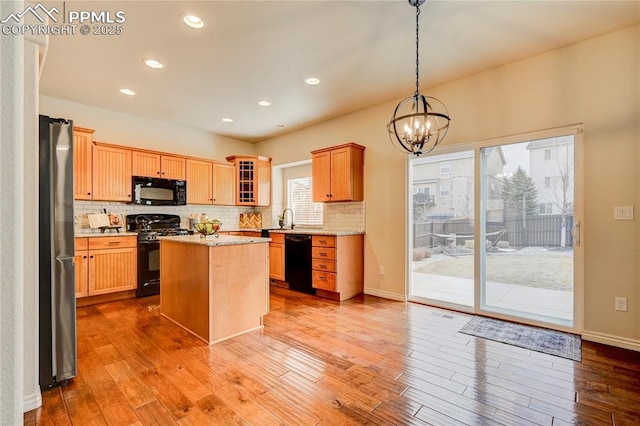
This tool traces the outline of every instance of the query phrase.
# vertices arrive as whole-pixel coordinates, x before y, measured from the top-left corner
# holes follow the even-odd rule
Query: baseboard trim
[[[36,409],[42,406],[42,397],[40,392],[33,394],[24,397],[23,402],[23,412],[25,413],[32,410]]]
[[[383,298],[388,299],[399,301],[406,302],[406,296],[403,294],[394,293],[382,290],[365,287],[364,290],[364,294],[369,295],[375,296]]]
[[[640,352],[640,341],[632,339],[595,332],[583,331],[582,334],[582,339],[585,340],[617,347],[621,348],[628,349]]]

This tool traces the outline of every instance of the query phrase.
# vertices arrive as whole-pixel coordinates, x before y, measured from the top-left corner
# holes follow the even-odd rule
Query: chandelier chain
[[[419,2],[416,2],[416,71],[415,69],[416,77],[416,88],[415,95],[419,95],[419,24],[420,6]]]

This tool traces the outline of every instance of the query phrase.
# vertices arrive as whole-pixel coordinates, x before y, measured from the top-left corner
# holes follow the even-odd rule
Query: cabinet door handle
[[[86,259],[88,257],[85,255],[83,255],[83,259]]]
[[[88,191],[87,195],[91,195],[90,191],[89,193]]]
[[[116,245],[121,243],[121,241],[110,241],[109,240],[108,245]]]
[[[93,258],[95,257],[92,255],[88,257]]]

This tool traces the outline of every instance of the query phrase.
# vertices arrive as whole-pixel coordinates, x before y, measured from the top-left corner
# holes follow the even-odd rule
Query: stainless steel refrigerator
[[[59,119],[40,115],[39,120],[39,367],[39,382],[42,390],[61,384],[76,376],[76,316],[74,246],[74,204],[73,157],[73,124],[71,120]]]

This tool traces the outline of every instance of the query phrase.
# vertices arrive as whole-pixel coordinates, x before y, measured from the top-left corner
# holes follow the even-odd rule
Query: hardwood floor
[[[78,376],[67,385],[43,393],[43,407],[25,414],[24,424],[126,425],[130,424],[185,425],[219,424],[288,425],[345,425],[349,424],[398,425],[493,425],[640,424],[640,353],[584,342],[582,364],[456,332],[470,319],[468,315],[363,295],[339,304],[272,286],[271,311],[265,318],[265,328],[209,347],[159,315],[157,296],[78,308]]]

